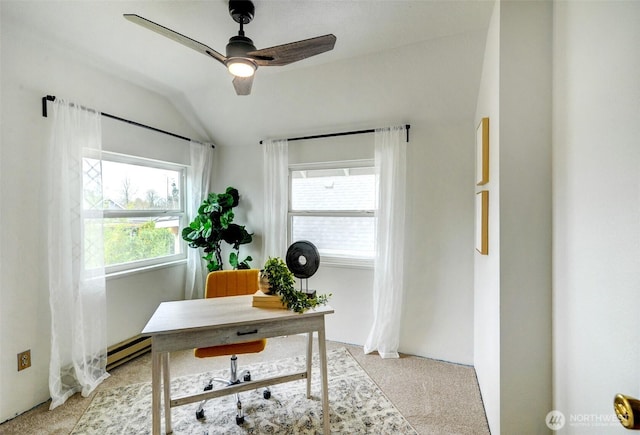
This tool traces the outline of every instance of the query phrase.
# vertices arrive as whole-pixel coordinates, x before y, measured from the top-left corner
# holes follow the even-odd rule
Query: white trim
[[[321,261],[320,263],[321,267],[337,267],[341,268],[362,269],[374,269],[374,260],[372,259],[357,258],[335,257],[326,257],[321,255]]]
[[[184,164],[149,158],[143,157],[108,151],[102,151],[102,160],[107,160],[120,163],[139,165],[137,162],[143,161],[148,163],[142,166],[154,167],[153,168],[169,170],[181,170],[191,166]],[[105,155],[109,157],[105,159]],[[91,157],[96,159],[99,157]]]
[[[375,217],[375,210],[308,210],[289,210],[288,215],[291,216],[307,216],[330,217]]]
[[[159,209],[155,210],[151,209],[147,210],[117,210],[105,209],[102,211],[104,219],[113,218],[147,218],[171,216],[175,216],[181,221],[185,214],[184,211],[178,209],[174,210],[166,209]],[[91,217],[91,212],[90,210],[85,213],[86,217]]]
[[[354,167],[374,167],[375,165],[374,159],[360,159],[356,160],[349,160],[337,161],[323,162],[301,163],[288,164],[289,172],[296,171],[325,169],[334,169]]]
[[[133,268],[120,271],[107,273],[105,277],[108,281],[112,279],[116,279],[126,277],[135,274],[147,272],[165,268],[178,266],[181,265],[186,265],[187,261],[186,258],[173,261],[166,261],[165,256],[165,261],[161,263]]]
[[[114,274],[129,270],[142,269],[175,261],[186,260],[186,252],[183,253],[151,258],[147,259],[111,265],[105,267],[105,272],[107,275]]]

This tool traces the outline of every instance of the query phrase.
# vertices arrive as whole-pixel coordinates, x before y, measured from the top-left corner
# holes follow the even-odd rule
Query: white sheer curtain
[[[101,114],[57,98],[53,103],[53,127],[48,152],[49,172],[47,178],[47,242],[49,299],[51,314],[51,353],[49,369],[49,387],[52,401],[49,409],[54,409],[77,391],[86,397],[109,375],[106,371],[106,304],[102,230],[102,184],[100,155],[101,149]],[[83,162],[83,156],[93,157]]]
[[[190,147],[190,159],[191,165],[188,170],[188,189],[189,193],[187,199],[187,224],[192,221],[197,214],[199,206],[209,193],[214,157],[214,151],[210,144],[202,144],[191,140]],[[201,248],[196,249],[192,248],[188,248],[187,253],[187,268],[185,288],[185,299],[204,298],[204,286],[207,269],[202,259],[203,253]]]
[[[377,350],[382,358],[398,358],[401,312],[403,297],[403,263],[405,219],[406,156],[405,127],[392,127],[383,129],[375,129],[375,159],[377,194],[376,225],[376,244],[373,292],[374,321],[364,347],[364,353],[370,353]]]
[[[269,257],[285,257],[287,248],[288,181],[288,141],[284,140],[269,140],[264,143],[264,225],[263,255],[265,260]]]

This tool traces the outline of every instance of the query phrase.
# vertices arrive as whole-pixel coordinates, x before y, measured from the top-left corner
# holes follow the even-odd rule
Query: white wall
[[[505,433],[516,433],[524,427],[535,433],[546,432],[545,418],[552,404],[551,357],[551,116],[552,3],[535,1],[525,2],[506,1],[501,4],[500,93],[500,276],[501,298],[500,308],[501,338],[501,430]],[[526,415],[518,415],[525,406],[528,411]]]
[[[500,259],[501,255],[500,250],[500,143],[499,67],[500,55],[500,3],[496,1],[487,36],[482,75],[477,106],[475,127],[483,117],[489,117],[489,140],[490,144],[489,181],[485,186],[475,188],[475,192],[486,189],[490,191],[489,204],[488,255],[475,254],[474,261],[474,364],[482,395],[488,421],[493,433],[500,433]]]
[[[473,362],[473,303],[472,299],[473,197],[466,187],[473,182],[473,129],[470,121],[441,125],[418,122],[411,126],[408,150],[405,271],[406,283],[400,348],[402,352],[468,364]],[[327,319],[327,337],[332,340],[363,345],[372,323],[372,294],[373,270],[330,266],[321,263],[319,271],[310,281],[310,286],[322,293],[333,293],[330,303],[336,312]],[[255,232],[254,242],[245,249],[254,257],[253,268],[265,263],[262,254],[262,148],[258,144],[219,146],[219,160],[214,179],[214,191],[220,191],[230,184],[241,191],[241,204],[235,222],[246,224],[248,229]],[[373,158],[373,134],[310,141],[290,142],[290,162],[333,161],[344,159]],[[340,131],[353,129],[346,125]]]
[[[476,253],[475,269],[476,345],[476,367],[492,433],[541,433],[547,431],[544,418],[551,408],[552,397],[551,390],[551,37],[552,15],[551,2],[516,2],[504,1],[497,4],[490,27],[476,123],[484,116],[490,116],[491,177],[498,173],[489,185],[490,219],[498,219],[490,227],[490,245],[489,256],[498,256],[490,260]]]
[[[74,53],[66,52],[32,34],[26,34],[3,14],[1,25],[1,133],[0,190],[2,221],[0,227],[0,255],[2,271],[0,278],[0,407],[0,423],[48,399],[48,365],[50,346],[50,322],[46,281],[41,265],[46,263],[43,250],[43,226],[45,221],[41,213],[42,174],[45,163],[42,158],[48,139],[50,119],[41,116],[41,97],[50,94],[70,99],[100,110],[188,136],[194,131],[166,99],[90,67],[86,59],[80,59]],[[139,333],[159,301],[179,298],[183,295],[184,265],[107,281],[108,339],[109,345]],[[31,348],[33,367],[17,373],[16,354]],[[115,141],[125,151],[131,144]],[[161,148],[151,147],[148,153],[157,154]],[[188,145],[185,141],[183,150],[188,157]]]
[[[465,364],[473,364],[473,213],[474,195],[468,188],[474,177],[474,132],[471,118],[449,123],[418,122],[411,129],[411,139],[407,155],[407,213],[405,237],[405,294],[400,346],[402,352]]]
[[[560,434],[616,434],[625,432],[613,413],[613,397],[618,392],[640,398],[640,142],[640,49],[640,2],[559,2],[554,5],[554,60],[553,153],[554,291],[554,365],[554,408],[564,413],[567,422]],[[584,423],[577,425],[571,418],[582,418]]]

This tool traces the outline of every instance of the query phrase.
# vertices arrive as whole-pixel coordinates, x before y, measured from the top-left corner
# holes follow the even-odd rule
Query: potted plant
[[[182,232],[182,238],[193,248],[204,248],[205,255],[201,258],[206,259],[209,272],[223,269],[221,246],[222,242],[228,243],[233,249],[229,256],[229,263],[233,269],[250,269],[249,261],[252,261],[252,257],[248,256],[242,261],[239,257],[239,251],[240,245],[250,243],[253,235],[247,231],[244,226],[233,223],[234,215],[233,208],[239,204],[239,195],[238,190],[229,186],[224,193],[209,193],[208,197],[202,202],[194,219]]]
[[[331,294],[327,295],[310,296],[305,293],[294,288],[295,279],[293,274],[288,268],[283,260],[278,257],[273,258],[269,257],[261,271],[261,278],[268,280],[269,289],[262,289],[262,291],[268,294],[275,294],[280,296],[282,301],[286,308],[298,312],[303,312],[307,309],[326,304]]]

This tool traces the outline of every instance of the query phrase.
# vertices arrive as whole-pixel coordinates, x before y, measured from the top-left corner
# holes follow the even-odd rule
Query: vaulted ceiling
[[[493,4],[489,1],[353,0],[255,0],[255,19],[244,28],[258,49],[330,33],[338,37],[334,50],[287,66],[258,68],[251,96],[236,96],[231,83],[232,78],[222,65],[214,60],[130,22],[121,17],[125,13],[138,14],[201,42],[223,53],[229,38],[237,34],[238,26],[229,15],[227,1],[11,1],[3,0],[3,12],[14,22],[52,43],[64,46],[97,67],[166,96],[204,137],[224,145],[245,144],[264,138],[321,132],[342,127],[375,127],[377,123],[410,122],[419,113],[419,119],[433,118],[433,122],[448,122],[461,113],[473,113],[482,62],[485,35]]]

